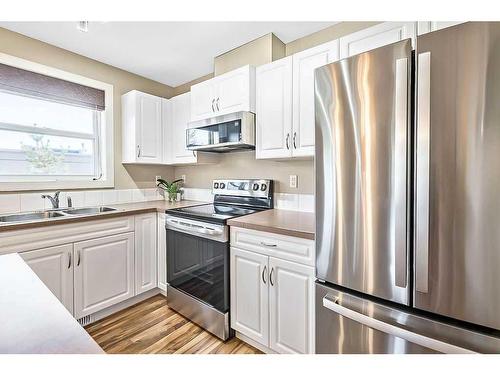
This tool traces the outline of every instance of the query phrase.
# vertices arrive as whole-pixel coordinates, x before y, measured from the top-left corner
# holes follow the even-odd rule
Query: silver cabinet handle
[[[395,225],[393,245],[393,251],[395,258],[395,285],[401,287],[407,287],[407,255],[406,230],[407,214],[406,209],[407,201],[406,197],[407,181],[407,138],[408,116],[408,58],[396,59],[396,77],[395,100],[395,127],[393,169],[394,167],[394,180],[395,182],[392,208]]]
[[[296,142],[296,138],[297,134],[298,133],[294,132],[293,139],[293,146],[296,150],[297,149]]]
[[[137,145],[137,157],[140,157],[141,152],[140,145]]]
[[[273,286],[274,286],[273,278],[272,278],[274,270],[274,266],[271,270],[269,277],[270,285]]]
[[[78,249],[77,254],[77,267],[80,266],[81,257],[80,256],[80,252]]]
[[[431,52],[425,52],[418,55],[418,61],[417,72],[418,76],[417,93],[418,108],[417,113],[417,124],[416,147],[417,151],[416,162],[416,232],[415,255],[415,262],[416,266],[415,277],[416,291],[424,293],[428,293],[428,268],[429,234],[429,191],[430,157],[430,84]]]
[[[71,252],[68,252],[68,267],[66,268],[70,269],[71,268],[72,260],[72,256]]]
[[[260,242],[260,243],[262,246],[271,247],[277,247],[277,245],[275,244],[269,244],[264,242]]]
[[[267,266],[264,266],[262,273],[262,280],[265,285],[266,283],[267,282],[265,277],[267,269]]]
[[[475,353],[470,350],[453,345],[427,337],[405,329],[371,317],[341,305],[338,297],[327,294],[323,299],[323,307],[324,307],[338,314],[368,327],[385,333],[392,336],[396,336],[421,346],[435,350],[444,353],[453,353],[458,354]]]
[[[290,148],[289,145],[289,141],[290,135],[291,134],[287,133],[286,140],[286,147],[289,151]]]
[[[220,111],[219,102],[220,98],[218,97],[216,101],[216,105],[217,111]]]
[[[215,112],[214,105],[215,99],[216,98],[212,99],[212,105],[211,103],[212,108],[212,112]]]

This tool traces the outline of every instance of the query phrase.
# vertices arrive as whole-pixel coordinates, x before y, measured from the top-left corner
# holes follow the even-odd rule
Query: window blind
[[[0,90],[16,93],[27,96],[82,107],[103,111],[105,108],[105,94],[103,90],[98,89],[34,72],[3,64],[0,64]]]

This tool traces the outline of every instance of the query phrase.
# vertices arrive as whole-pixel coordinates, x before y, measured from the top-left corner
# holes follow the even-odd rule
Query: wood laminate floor
[[[164,296],[158,295],[85,327],[87,331],[94,339],[107,353],[128,354],[176,353],[197,354],[257,354],[262,352],[235,337],[225,342],[209,333],[168,307]]]

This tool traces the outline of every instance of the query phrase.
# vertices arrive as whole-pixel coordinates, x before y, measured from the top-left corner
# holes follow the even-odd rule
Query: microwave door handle
[[[406,197],[407,181],[407,136],[408,114],[408,58],[396,59],[396,72],[395,76],[396,80],[395,95],[395,127],[393,169],[394,171],[394,189],[392,209],[393,209],[394,224],[393,253],[395,257],[395,286],[406,288],[407,284],[407,245],[406,230],[407,214],[406,209],[407,201]]]
[[[322,303],[324,308],[326,308],[340,315],[370,328],[384,333],[388,335],[395,336],[416,344],[442,353],[465,354],[475,353],[473,351],[425,336],[419,334],[409,330],[396,326],[354,310],[342,305],[338,297],[327,294],[323,298]]]
[[[415,287],[417,292],[428,293],[429,221],[429,196],[430,156],[430,84],[431,52],[425,52],[418,55],[417,70],[418,79],[417,84],[417,101],[416,170],[416,228],[415,251]]]

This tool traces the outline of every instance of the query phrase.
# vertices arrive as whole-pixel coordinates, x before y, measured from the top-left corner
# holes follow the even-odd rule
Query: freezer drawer
[[[316,352],[320,354],[373,354],[432,353],[500,353],[500,339],[431,320],[427,318],[352,295],[340,291],[316,282]]]

